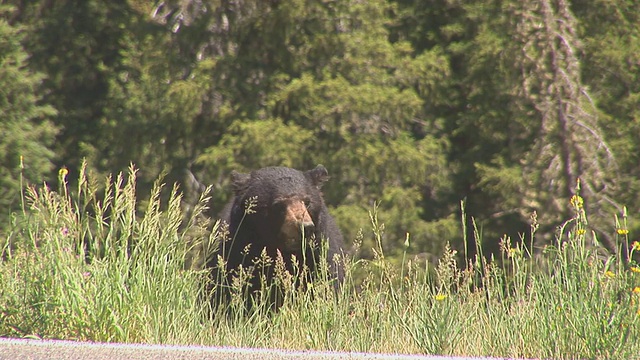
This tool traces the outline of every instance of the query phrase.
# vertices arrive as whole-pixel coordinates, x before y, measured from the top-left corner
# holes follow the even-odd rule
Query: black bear
[[[305,270],[298,283],[305,283],[317,276],[319,262],[322,256],[326,256],[330,276],[337,290],[344,277],[343,267],[338,259],[343,252],[343,238],[334,220],[330,215],[324,201],[320,190],[322,185],[329,177],[325,166],[319,165],[315,168],[304,172],[286,167],[269,167],[256,170],[248,174],[232,172],[232,183],[235,196],[222,212],[220,217],[228,223],[228,237],[222,242],[207,264],[211,269],[216,289],[215,302],[228,300],[234,277],[238,277],[240,267],[251,275],[242,291],[247,292],[249,308],[254,297],[264,284],[273,288],[275,269],[274,262],[261,263],[255,260],[266,257],[272,261],[281,257],[287,271],[291,274]],[[270,300],[274,306],[278,306],[278,291],[271,289]]]

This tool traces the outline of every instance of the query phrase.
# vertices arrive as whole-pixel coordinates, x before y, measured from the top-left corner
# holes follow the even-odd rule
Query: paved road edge
[[[278,359],[331,360],[335,359],[372,360],[465,360],[491,359],[485,358],[452,357],[386,354],[353,353],[318,351],[300,351],[273,349],[262,349],[218,347],[132,344],[79,342],[56,340],[43,340],[0,338],[0,359],[49,359],[53,360],[72,359],[213,359]]]

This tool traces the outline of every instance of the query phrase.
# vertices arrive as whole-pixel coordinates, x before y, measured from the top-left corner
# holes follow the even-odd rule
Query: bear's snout
[[[314,233],[315,231],[315,224],[312,222],[308,223],[301,223],[301,227],[303,230],[305,236],[308,236]]]
[[[300,250],[300,246],[302,242],[303,237],[310,238],[315,232],[315,225],[309,213],[305,204],[302,200],[290,200],[285,202],[285,212],[282,227],[280,230],[281,239],[287,249],[291,251]]]

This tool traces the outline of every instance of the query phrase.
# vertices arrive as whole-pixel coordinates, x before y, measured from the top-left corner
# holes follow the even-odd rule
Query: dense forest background
[[[68,167],[71,182],[86,158],[90,171],[100,176],[125,170],[132,162],[140,169],[138,194],[144,196],[161,173],[167,183],[180,182],[188,201],[195,201],[200,184],[213,185],[212,213],[220,209],[230,196],[229,173],[273,165],[309,169],[322,162],[333,176],[324,189],[325,198],[350,244],[362,240],[360,256],[371,257],[374,244],[368,212],[374,209],[385,226],[382,244],[387,256],[401,255],[407,231],[411,240],[410,254],[438,257],[447,242],[463,251],[462,205],[466,214],[466,231],[472,234],[474,218],[486,252],[494,252],[504,233],[516,240],[529,232],[533,220],[538,224],[538,247],[551,240],[556,227],[571,217],[570,198],[579,190],[593,230],[610,249],[618,245],[614,215],[628,214],[631,240],[638,233],[640,201],[640,2],[633,0],[480,0],[288,0],[126,0],[7,0],[0,5],[0,222],[6,234],[21,206],[20,186],[46,182],[57,188],[59,168]]]

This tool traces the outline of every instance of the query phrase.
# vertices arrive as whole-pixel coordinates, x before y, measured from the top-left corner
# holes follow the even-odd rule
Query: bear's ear
[[[305,172],[305,173],[311,180],[313,184],[319,188],[321,187],[324,182],[326,182],[329,178],[328,172],[326,168],[322,165],[320,164],[313,169]]]
[[[235,194],[238,195],[242,193],[246,188],[248,184],[250,178],[250,174],[240,173],[235,170],[231,172],[231,182],[232,188]]]

